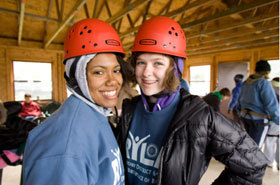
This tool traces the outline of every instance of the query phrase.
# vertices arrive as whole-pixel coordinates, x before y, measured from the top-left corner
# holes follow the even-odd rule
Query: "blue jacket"
[[[260,78],[255,74],[249,77],[243,84],[238,100],[238,110],[249,109],[252,111],[262,114],[270,116],[273,122],[279,124],[279,109],[277,99],[273,88],[270,82],[264,78]]]
[[[32,130],[28,138],[25,150],[23,167],[24,173],[24,185],[45,185],[49,184],[56,185],[111,185],[115,184],[124,185],[124,173],[123,164],[118,146],[106,117],[73,95],[71,95],[55,113],[39,126]]]
[[[240,81],[235,85],[237,86],[233,88],[232,92],[232,96],[230,102],[228,106],[228,110],[232,110],[236,108],[237,100],[238,102],[238,97],[240,93],[242,85],[243,84],[242,81]]]

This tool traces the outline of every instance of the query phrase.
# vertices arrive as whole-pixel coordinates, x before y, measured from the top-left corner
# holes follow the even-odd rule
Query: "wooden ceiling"
[[[279,0],[0,0],[0,44],[33,48],[57,49],[62,51],[64,39],[69,28],[76,22],[85,18],[97,18],[105,21],[111,24],[119,33],[125,50],[129,51],[133,43],[136,31],[143,22],[152,17],[161,15],[173,18],[180,23],[185,32],[187,43],[187,55],[191,56],[240,49],[246,49],[274,45],[279,45]]]

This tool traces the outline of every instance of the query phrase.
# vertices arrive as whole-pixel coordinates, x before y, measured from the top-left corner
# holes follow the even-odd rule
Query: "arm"
[[[233,110],[237,103],[239,92],[240,90],[235,87],[232,92],[232,97],[228,106],[228,110],[230,111]]]
[[[259,89],[260,93],[260,97],[264,106],[265,109],[269,114],[271,118],[274,123],[279,124],[279,105],[276,97],[275,92],[270,82],[266,80],[264,80],[262,85]]]
[[[208,133],[209,137],[209,147],[211,151],[213,157],[217,160],[226,165],[225,169],[218,178],[214,181],[213,185],[225,185],[223,184],[232,185],[240,184],[245,185],[261,185],[263,176],[265,172],[267,161],[263,153],[261,152],[256,144],[245,131],[243,131],[232,121],[226,118],[219,113],[212,112],[213,118],[210,122]]]
[[[49,184],[70,185],[89,185],[87,174],[87,167],[84,161],[79,159],[72,156],[52,156],[33,161],[24,161],[24,185],[45,185]]]

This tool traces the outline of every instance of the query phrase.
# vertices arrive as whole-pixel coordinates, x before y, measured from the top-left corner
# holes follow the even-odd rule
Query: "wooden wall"
[[[0,100],[5,101],[10,101],[14,100],[13,72],[12,65],[12,61],[45,62],[52,62],[53,95],[52,96],[54,101],[62,102],[67,98],[65,81],[63,76],[64,70],[64,66],[62,62],[63,58],[63,52],[60,50],[53,50],[35,49],[12,46],[0,46]],[[189,67],[197,65],[211,65],[211,91],[216,88],[218,71],[218,66],[219,62],[225,62],[250,61],[250,73],[254,73],[255,64],[258,60],[263,59],[271,60],[274,59],[279,59],[279,45],[273,46],[254,49],[240,50],[233,51],[229,52],[218,53],[209,55],[195,56],[191,56],[187,59],[184,71],[183,77],[189,81]]]
[[[184,70],[183,77],[189,81],[190,77],[190,66],[205,65],[211,65],[211,78],[210,89],[211,91],[215,90],[216,86],[217,86],[218,72],[218,64],[221,62],[236,62],[241,61],[239,62],[249,61],[250,63],[250,74],[254,73],[255,66],[256,62],[260,60],[260,59],[269,60],[278,60],[279,58],[279,45],[274,45],[276,46],[272,46],[252,49],[237,50],[228,52],[224,52],[206,55],[198,56],[190,56],[185,62],[185,66]]]
[[[0,92],[1,90],[0,97],[1,101],[13,101],[14,99],[13,73],[13,61],[39,62],[45,62],[52,63],[52,77],[53,81],[52,82],[53,90],[52,94],[53,100],[61,102],[65,100],[67,95],[66,94],[66,88],[65,81],[63,75],[64,70],[64,66],[62,62],[63,58],[63,52],[59,50],[32,49],[20,47],[6,46],[0,46]]]

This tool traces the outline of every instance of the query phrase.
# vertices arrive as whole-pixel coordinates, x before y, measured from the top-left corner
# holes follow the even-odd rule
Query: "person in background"
[[[244,75],[240,74],[238,74],[234,76],[235,87],[232,90],[232,94],[231,99],[228,105],[228,112],[229,114],[232,110],[233,120],[237,123],[238,123],[240,127],[244,130],[245,130],[245,128],[243,122],[241,121],[239,113],[236,107],[238,99],[238,97],[240,93],[243,82]]]
[[[111,107],[116,106],[119,92],[122,86],[125,73],[125,64],[123,60],[124,53],[120,38],[114,28],[107,23],[97,19],[84,19],[74,24],[68,32],[64,44],[64,57],[65,71],[64,76],[67,83],[67,87],[72,93],[56,111],[42,124],[35,128],[29,135],[26,146],[23,164],[23,179],[24,185],[41,185],[45,184],[66,185],[124,185],[124,171],[122,159],[119,148],[107,118],[111,111]]]
[[[18,116],[18,115],[22,108],[21,103],[16,101],[12,101],[4,102],[0,101],[0,169],[8,165],[16,165],[21,164],[21,157],[20,157],[23,153],[24,148],[26,140],[30,131],[37,126],[34,122],[30,121]]]
[[[32,101],[32,99],[31,94],[27,93],[24,95],[24,99],[26,99],[20,104],[22,104],[22,108],[19,114],[19,116],[20,116],[26,119],[27,120],[33,120],[37,118],[41,115],[41,110],[39,106],[36,102]]]
[[[222,88],[220,91],[216,91],[212,92],[207,95],[203,97],[203,100],[208,104],[210,105],[215,109],[213,110],[220,111],[220,105],[221,101],[229,99],[231,95],[230,90],[227,88]]]
[[[255,142],[261,147],[267,132],[269,119],[270,120],[279,125],[279,105],[273,88],[271,83],[267,79],[269,78],[269,74],[271,70],[270,64],[265,60],[261,60],[256,63],[255,73],[249,76],[247,80],[242,84],[240,95],[239,93],[237,108],[240,113],[241,119],[244,124],[245,129]]]
[[[233,121],[228,119],[219,112],[215,111],[198,96],[191,95],[183,88],[179,86],[183,71],[183,63],[186,56],[186,40],[184,32],[178,23],[172,19],[165,17],[153,17],[142,24],[136,36],[132,50],[132,55],[128,60],[135,71],[131,78],[139,84],[141,91],[141,95],[133,98],[124,100],[121,119],[116,130],[116,135],[124,160],[128,185],[197,185],[207,168],[212,157],[226,165],[225,169],[212,185],[234,185],[238,184],[261,185],[267,162],[264,155],[247,133],[239,128]]]
[[[277,166],[278,171],[279,169],[279,129],[279,125],[276,124],[272,122],[270,122],[269,127],[264,144],[264,153],[269,161],[268,167],[273,167],[273,163],[275,159]],[[277,78],[273,78],[271,82],[275,92],[278,102],[279,104],[279,77],[275,77]]]
[[[232,94],[231,99],[228,105],[228,113],[230,113],[230,111],[233,111],[234,116],[237,112],[236,111],[236,106],[239,94],[240,94],[241,87],[243,83],[242,80],[243,82],[244,75],[240,74],[238,74],[234,76],[235,87],[232,90]]]

